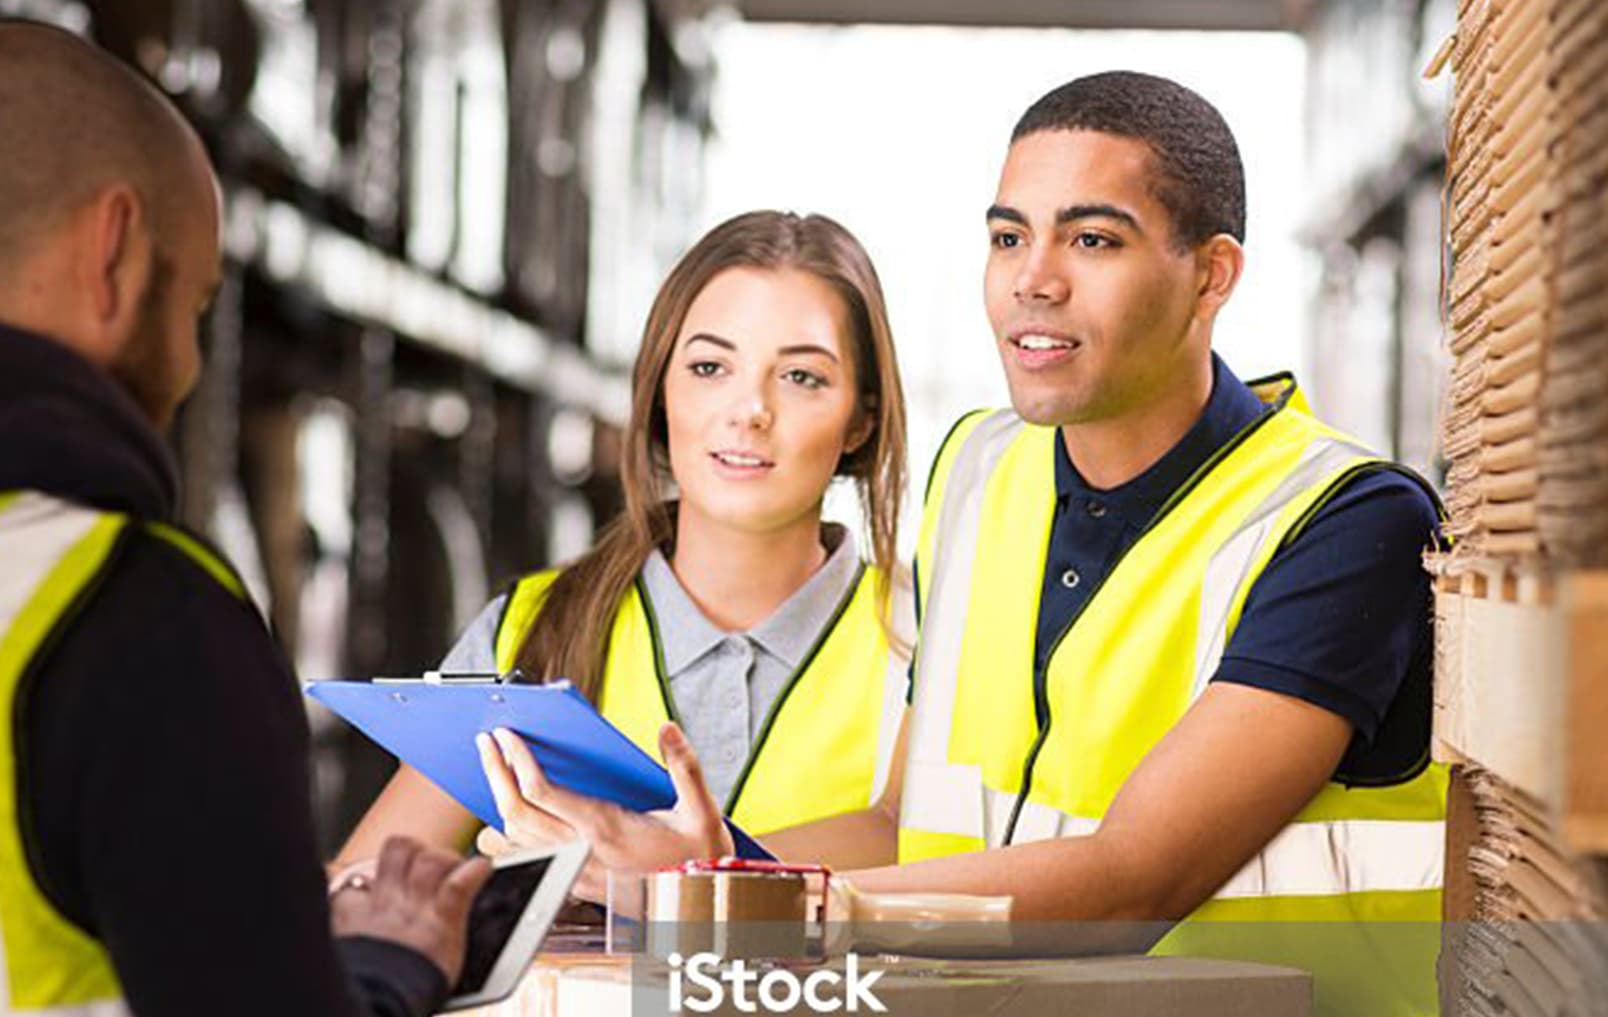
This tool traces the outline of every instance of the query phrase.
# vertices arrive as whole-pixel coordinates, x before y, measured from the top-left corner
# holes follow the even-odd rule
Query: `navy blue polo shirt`
[[[1410,478],[1388,471],[1362,474],[1340,489],[1293,542],[1274,556],[1249,591],[1242,615],[1213,680],[1256,686],[1305,700],[1344,717],[1353,727],[1354,737],[1335,778],[1349,784],[1390,783],[1419,772],[1428,757],[1431,710],[1431,589],[1420,554],[1435,538],[1439,515],[1430,496]],[[1057,502],[1047,558],[1037,631],[1035,680],[1040,682],[1057,639],[1169,497],[1221,447],[1268,409],[1214,354],[1213,392],[1200,418],[1173,448],[1142,474],[1113,489],[1094,489],[1078,472],[1061,440],[1054,443]]]

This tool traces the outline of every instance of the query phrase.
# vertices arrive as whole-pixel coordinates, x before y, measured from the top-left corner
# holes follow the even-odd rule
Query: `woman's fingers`
[[[491,734],[477,735],[476,742],[482,765],[504,824],[503,837],[508,845],[527,847],[574,841],[582,829],[593,832],[607,805],[557,787],[548,781],[524,741],[511,731],[499,728]]]
[[[675,723],[667,723],[660,728],[660,748],[677,795],[675,810],[683,815],[710,844],[711,848],[718,852],[723,846],[729,851],[729,846],[721,843],[725,834],[722,810],[707,787],[699,760],[684,732]]]
[[[520,792],[527,801],[540,804],[549,796],[550,787],[536,761],[523,740],[507,729],[500,728],[492,732],[504,760],[511,768]]]
[[[475,741],[483,771],[486,776],[499,813],[506,820],[515,812],[522,797],[514,775],[490,734],[481,733],[476,735]]]
[[[612,804],[569,791],[548,781],[523,739],[505,728],[497,728],[492,735],[505,764],[512,773],[521,798],[595,841],[599,826],[607,821]]]
[[[496,858],[514,849],[515,845],[506,837],[494,827],[488,826],[482,828],[476,836],[475,845],[478,853],[489,858]]]

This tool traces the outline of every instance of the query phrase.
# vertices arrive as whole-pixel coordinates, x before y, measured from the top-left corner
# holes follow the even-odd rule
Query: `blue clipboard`
[[[479,733],[503,726],[523,738],[549,779],[559,786],[639,812],[673,807],[677,797],[667,770],[597,712],[579,691],[567,683],[540,685],[480,681],[472,682],[417,680],[375,682],[334,680],[305,683],[305,694],[324,704],[393,755],[417,769],[486,824],[502,830],[502,823],[473,739]],[[727,819],[739,857],[770,860],[772,855]]]

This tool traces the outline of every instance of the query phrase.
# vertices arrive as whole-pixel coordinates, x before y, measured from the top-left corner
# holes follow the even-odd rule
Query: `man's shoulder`
[[[250,608],[251,603],[242,581],[226,557],[203,538],[181,527],[169,523],[131,521],[124,539],[125,546],[116,567],[131,571],[134,586],[147,589],[153,597],[167,593],[180,600],[194,599],[197,603],[209,606],[226,603]]]
[[[1309,539],[1312,533],[1322,536],[1346,530],[1358,530],[1388,543],[1419,542],[1426,548],[1438,541],[1442,512],[1438,498],[1428,482],[1408,468],[1391,462],[1382,462],[1341,477],[1325,495],[1305,528],[1295,536],[1296,540]]]
[[[83,600],[76,627],[117,632],[117,644],[143,656],[183,646],[193,653],[198,647],[239,643],[256,635],[266,636],[266,627],[229,566],[212,551],[200,552],[170,529],[133,521],[127,524],[116,548]]]

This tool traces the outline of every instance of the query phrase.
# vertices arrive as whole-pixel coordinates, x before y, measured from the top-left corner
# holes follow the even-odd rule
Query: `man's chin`
[[[1020,392],[1014,389],[1011,393],[1012,406],[1017,415],[1030,424],[1042,426],[1061,426],[1086,422],[1090,417],[1087,401],[1063,392]]]

